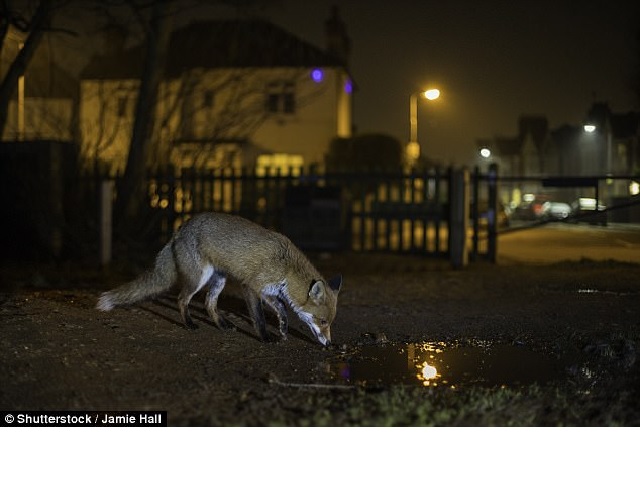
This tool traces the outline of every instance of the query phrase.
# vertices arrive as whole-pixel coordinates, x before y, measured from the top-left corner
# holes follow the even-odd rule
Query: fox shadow
[[[221,295],[218,304],[218,312],[233,326],[230,330],[238,332],[250,338],[261,341],[254,329],[254,323],[250,316],[244,300],[231,295]],[[152,304],[161,307],[161,311],[143,306],[138,307],[178,327],[191,331],[181,320],[177,300],[177,294],[166,294],[153,300]],[[190,304],[189,310],[194,321],[221,330],[210,318],[204,305],[203,295],[199,293],[194,296]],[[269,307],[263,306],[267,325],[273,329],[278,330],[280,323]],[[314,343],[310,338],[289,325],[288,336],[309,342]],[[280,337],[269,332],[269,342],[277,341]],[[297,318],[294,313],[289,311],[288,316],[291,324],[292,319]],[[167,309],[175,312],[177,316],[166,314]]]

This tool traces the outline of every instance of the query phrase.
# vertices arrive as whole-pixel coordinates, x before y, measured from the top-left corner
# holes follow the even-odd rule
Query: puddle
[[[402,384],[429,387],[445,386],[451,388],[474,385],[487,386],[513,386],[545,383],[565,376],[565,365],[558,359],[515,345],[484,344],[480,343],[472,346],[458,346],[441,343],[411,343],[409,344],[393,344],[358,347],[355,351],[346,353],[329,363],[328,367],[333,380],[343,384],[360,385],[370,387]]]

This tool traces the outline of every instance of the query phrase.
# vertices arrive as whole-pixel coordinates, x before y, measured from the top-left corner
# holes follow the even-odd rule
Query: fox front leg
[[[279,329],[282,340],[287,340],[288,326],[288,317],[286,308],[285,304],[282,299],[276,296],[264,296],[263,298],[266,303],[273,309],[277,316],[279,321]]]
[[[268,340],[268,336],[266,328],[266,322],[260,297],[255,294],[255,292],[247,287],[243,287],[243,291],[244,297],[248,308],[251,319],[253,320],[254,326],[261,340],[265,342]]]

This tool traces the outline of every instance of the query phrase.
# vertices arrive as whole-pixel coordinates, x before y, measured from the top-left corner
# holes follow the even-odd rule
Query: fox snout
[[[327,327],[326,329],[321,329],[319,335],[317,335],[317,340],[324,346],[329,346],[331,343],[331,339],[330,328]]]
[[[329,327],[323,328],[319,328],[314,323],[311,329],[315,336],[317,341],[324,346],[329,346],[331,343],[331,336]]]

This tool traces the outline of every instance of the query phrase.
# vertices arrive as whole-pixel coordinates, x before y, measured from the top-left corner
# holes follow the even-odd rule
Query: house
[[[556,171],[558,167],[551,152],[552,146],[548,122],[545,116],[529,116],[523,115],[518,120],[518,132],[516,136],[497,136],[492,139],[484,139],[477,142],[479,148],[486,148],[491,152],[490,156],[479,160],[481,168],[486,168],[487,163],[497,163],[501,177],[511,177],[507,188],[503,188],[501,192],[501,201],[505,204],[516,205],[520,203],[523,195],[529,193],[535,193],[539,188],[537,180],[527,180],[527,177],[538,177],[547,171]]]
[[[326,23],[328,47],[325,51],[298,38],[274,24],[261,20],[199,21],[173,31],[157,100],[150,166],[159,167],[171,165],[180,168],[214,169],[230,167],[256,169],[259,174],[279,168],[297,171],[302,167],[324,164],[325,154],[332,138],[351,136],[352,82],[347,66],[348,39],[335,16]],[[114,173],[123,171],[127,157],[144,52],[141,46],[125,49],[120,41],[110,52],[93,57],[81,74],[79,111],[82,155],[86,167],[104,166]]]
[[[6,141],[31,141],[35,140],[72,141],[75,136],[78,83],[77,79],[56,62],[55,51],[48,42],[42,42],[36,50],[23,75],[19,80],[16,95],[9,105],[7,119],[1,140]],[[0,78],[3,78],[25,40],[25,35],[11,27],[0,52]]]
[[[607,177],[606,186],[600,192],[603,202],[612,204],[618,201],[625,201],[629,195],[637,195],[637,182],[633,177],[640,173],[640,112],[613,113],[606,102],[595,102],[586,113],[583,125],[563,125],[550,131],[545,117],[524,116],[519,119],[517,136],[511,137],[497,137],[477,141],[478,148],[486,148],[492,152],[488,158],[478,158],[479,166],[484,169],[488,163],[498,163],[501,176],[511,177],[502,190],[502,201],[517,205],[524,195],[544,193],[557,200],[568,201],[582,195],[593,195],[592,187],[561,188],[557,193],[544,188],[540,179],[548,176],[587,177]]]
[[[581,160],[581,175],[618,177],[637,176],[640,172],[640,113],[631,111],[624,113],[613,113],[606,102],[595,102],[587,113],[584,124],[592,127],[584,130],[580,144]],[[616,198],[623,198],[630,194],[630,180],[625,178],[611,178],[607,183],[605,195],[607,201],[611,201]]]

